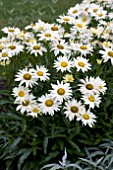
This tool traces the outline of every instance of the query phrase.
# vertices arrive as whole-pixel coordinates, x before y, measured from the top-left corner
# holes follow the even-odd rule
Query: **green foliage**
[[[51,167],[51,170],[54,170],[59,168],[64,169],[71,167],[70,169],[72,170],[72,166],[78,169],[81,167],[86,169],[91,168],[112,168],[113,164],[112,155],[113,157],[112,148],[112,141],[102,145],[99,145],[99,148],[96,146],[106,139],[113,140],[113,113],[112,109],[113,101],[113,80],[111,76],[113,71],[110,61],[101,65],[95,64],[98,53],[98,46],[96,51],[95,49],[94,56],[90,60],[91,64],[93,65],[92,70],[87,74],[94,76],[94,77],[98,76],[102,77],[105,81],[108,89],[101,103],[100,108],[96,108],[94,111],[98,118],[97,122],[93,128],[89,130],[89,127],[83,127],[79,122],[75,121],[70,121],[60,112],[59,112],[53,116],[43,115],[44,116],[39,115],[38,118],[34,118],[23,115],[18,112],[14,104],[14,99],[11,94],[12,94],[12,90],[15,86],[14,77],[17,71],[30,63],[35,66],[36,62],[44,64],[51,69],[52,65],[52,57],[53,53],[49,54],[50,60],[48,60],[45,55],[44,60],[39,58],[38,59],[33,56],[29,55],[25,52],[22,56],[20,55],[11,58],[11,63],[5,67],[0,65],[0,71],[1,73],[0,78],[1,82],[0,87],[0,148],[0,159],[5,161],[6,165],[6,170],[16,170],[14,169],[23,170],[36,170],[40,169],[44,165],[49,163],[48,167]],[[35,22],[40,18],[46,20],[52,21],[60,14],[63,12],[61,8],[65,6],[65,10],[71,5],[72,6],[76,3],[70,0],[70,3],[63,0],[61,1],[49,1],[43,2],[35,1],[22,1],[14,2],[12,1],[9,5],[9,1],[4,1],[6,2],[1,1],[2,10],[1,27],[10,25],[14,26],[18,26],[21,28],[31,22]],[[33,88],[33,93],[37,96],[41,95],[42,92],[46,92],[49,87],[51,82],[48,82],[47,87],[44,83],[40,83],[40,90],[36,87]],[[82,158],[75,164],[71,164],[69,161],[65,162],[66,158],[66,151],[62,161],[57,164],[50,164],[53,162],[58,162],[62,157],[65,148],[67,148],[68,159],[72,162],[77,162],[78,157],[85,157],[87,152],[88,159]],[[85,75],[81,73],[74,73],[75,83],[71,84],[74,90],[74,94],[76,94],[77,81]],[[59,75],[54,70],[54,81],[56,82]],[[84,150],[84,146],[88,147],[91,146],[95,146],[95,148],[86,149],[86,154]],[[52,13],[53,17],[49,17],[51,16],[50,10]],[[9,17],[6,20],[6,16],[11,16]],[[80,97],[78,93],[76,97]],[[91,153],[88,151],[94,151]],[[48,10],[47,7],[47,2],[48,4]],[[5,6],[7,7],[5,11]],[[14,7],[12,10],[12,5]],[[3,22],[7,22],[7,24]]]

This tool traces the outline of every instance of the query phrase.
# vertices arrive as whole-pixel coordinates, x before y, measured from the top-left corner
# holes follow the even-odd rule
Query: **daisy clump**
[[[107,78],[110,73],[108,70],[112,69],[113,65],[113,8],[111,1],[83,0],[81,4],[77,4],[69,9],[66,14],[59,16],[55,23],[46,23],[40,20],[27,26],[23,30],[13,27],[6,27],[2,29],[5,36],[0,39],[0,63],[9,61],[8,66],[15,62],[19,69],[16,71],[14,76],[15,86],[12,93],[15,99],[16,110],[28,116],[36,117],[45,115],[53,116],[59,113],[70,121],[79,121],[83,125],[91,127],[95,125],[99,118],[96,110],[103,112],[105,111],[103,101],[106,102],[106,94],[111,78],[108,82]]]

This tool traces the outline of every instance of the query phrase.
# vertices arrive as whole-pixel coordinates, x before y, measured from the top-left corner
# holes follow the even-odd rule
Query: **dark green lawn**
[[[69,8],[75,5],[77,3],[82,1],[80,0],[12,0],[14,1],[8,0],[0,0],[0,28],[2,28],[5,26],[17,26],[22,28],[27,25],[34,21],[34,22],[40,19],[44,21],[52,22],[60,15],[61,15],[66,12]]]

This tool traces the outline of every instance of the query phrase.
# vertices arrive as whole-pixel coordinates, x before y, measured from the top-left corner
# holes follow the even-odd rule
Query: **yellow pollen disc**
[[[84,67],[86,65],[82,62],[78,62],[78,64],[80,67]]]
[[[79,11],[77,10],[73,10],[73,12],[71,13],[75,14]]]
[[[34,26],[32,27],[36,26],[36,23],[32,23],[31,26]]]
[[[25,36],[24,34],[20,34],[20,38],[23,38],[24,40]]]
[[[68,22],[69,20],[69,18],[63,18],[64,21]]]
[[[88,114],[86,112],[84,115],[83,113],[83,117],[85,120],[89,120],[90,118]]]
[[[58,94],[60,95],[64,95],[65,94],[65,90],[63,88],[59,88],[57,91]]]
[[[90,96],[88,99],[90,100],[88,101],[94,102],[95,100],[94,96]]]
[[[7,57],[8,55],[8,53],[4,52],[3,54],[2,52],[2,57]]]
[[[101,89],[104,87],[101,86],[97,86]]]
[[[28,73],[27,73],[23,75],[23,78],[26,80],[30,80],[32,76]]]
[[[45,36],[46,37],[51,37],[51,34],[50,33],[46,33]]]
[[[79,109],[77,108],[79,107],[73,106],[72,106],[70,110],[72,111],[70,112],[77,113]]]
[[[91,84],[87,84],[86,87],[88,90],[92,90],[93,89],[93,85]]]
[[[61,62],[61,66],[63,67],[67,67],[68,66],[67,62]]]
[[[45,27],[41,26],[38,28],[40,31],[44,29],[44,28]]]
[[[82,28],[83,28],[83,25],[81,24],[77,24],[77,27]]]
[[[52,26],[51,29],[53,31],[58,31],[58,27],[56,26]]]
[[[14,29],[13,28],[9,28],[8,31],[10,32],[14,32]]]
[[[102,17],[104,15],[101,13],[97,15],[100,17]]]
[[[26,94],[22,91],[19,91],[18,94],[18,96],[22,97]]]
[[[36,50],[40,50],[40,46],[36,45],[32,47],[34,48],[32,49]]]
[[[51,107],[54,103],[53,100],[49,100],[51,99],[47,100],[46,100],[45,104],[47,107]]]
[[[83,17],[85,18],[82,18],[82,21],[85,22],[87,21],[87,18]]]
[[[26,100],[22,102],[23,107],[24,106],[28,106],[30,104],[29,100]]]
[[[16,49],[16,46],[15,45],[11,45],[8,47],[12,50]]]
[[[113,51],[109,51],[108,54],[110,57],[113,57]]]
[[[43,72],[42,71],[38,71],[37,74],[39,76],[43,76]]]
[[[80,46],[80,49],[85,50],[87,50],[87,46],[83,45],[84,46]]]
[[[58,43],[57,48],[63,50],[64,48],[64,46],[59,44]]]
[[[34,108],[33,111],[35,113],[39,112],[40,111],[36,108]]]
[[[95,14],[98,10],[99,9],[93,9],[93,11]]]
[[[0,50],[4,49],[3,48],[2,44],[1,46],[0,44]]]

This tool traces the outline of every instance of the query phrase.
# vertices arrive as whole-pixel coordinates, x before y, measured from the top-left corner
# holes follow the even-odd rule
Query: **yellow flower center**
[[[93,85],[91,84],[87,84],[86,87],[88,90],[92,90],[93,89]]]
[[[79,11],[77,10],[73,10],[73,12],[71,13],[75,14]]]
[[[30,80],[32,76],[28,73],[27,73],[23,75],[23,78],[26,80]]]
[[[37,74],[39,76],[43,76],[43,72],[42,71],[38,71]]]
[[[51,29],[53,31],[58,31],[58,27],[56,26],[52,26]]]
[[[40,111],[36,108],[33,108],[33,112],[36,113]]]
[[[28,100],[26,100],[22,102],[23,107],[24,106],[28,106],[30,103],[30,101]]]
[[[101,13],[97,15],[100,17],[102,17],[104,15]]]
[[[61,66],[63,67],[67,67],[68,66],[67,62],[61,62]]]
[[[0,44],[0,50],[4,49],[3,48],[2,44],[1,46]]]
[[[45,104],[47,107],[51,107],[54,103],[53,100],[49,100],[51,99],[47,100],[46,100]]]
[[[58,94],[60,95],[64,95],[65,94],[65,90],[63,88],[59,88],[57,91]]]
[[[87,46],[83,45],[79,47],[81,48],[79,49],[86,50],[87,50]]]
[[[34,48],[32,49],[36,50],[40,50],[40,46],[36,45],[32,47]]]
[[[88,99],[90,100],[88,101],[94,102],[95,100],[94,96],[90,96]]]
[[[72,106],[70,110],[72,111],[70,112],[77,113],[79,109],[77,108],[79,107],[73,106]]]
[[[24,40],[25,36],[24,34],[20,34],[20,38],[23,38]]]
[[[44,29],[43,25],[42,27],[41,25],[38,29],[41,31]]]
[[[80,67],[84,67],[86,65],[82,62],[78,62],[78,64]]]
[[[82,21],[85,22],[87,21],[87,18],[83,17],[85,18],[82,18]]]
[[[8,47],[12,50],[16,49],[16,46],[15,45],[11,45]]]
[[[84,115],[83,113],[83,117],[85,120],[89,120],[90,118],[90,117],[86,112]]]
[[[2,57],[7,57],[8,55],[8,53],[4,52],[2,53]]]
[[[69,20],[69,18],[65,18],[67,17],[63,18],[64,21],[68,22]]]
[[[26,94],[22,91],[19,91],[18,94],[18,96],[22,97]]]
[[[51,37],[51,34],[50,33],[46,33],[45,36],[46,37]]]
[[[113,57],[113,51],[109,51],[108,54],[110,57]]]
[[[101,89],[104,87],[101,86],[97,86]]]
[[[64,48],[64,46],[60,44],[59,45],[58,43],[57,48],[63,50]]]
[[[96,8],[92,10],[94,11],[93,12],[95,13],[99,10]]]
[[[82,28],[83,28],[83,25],[79,23],[78,25],[77,23],[77,27]]]
[[[9,28],[8,31],[10,32],[14,32],[14,29],[13,28]]]

